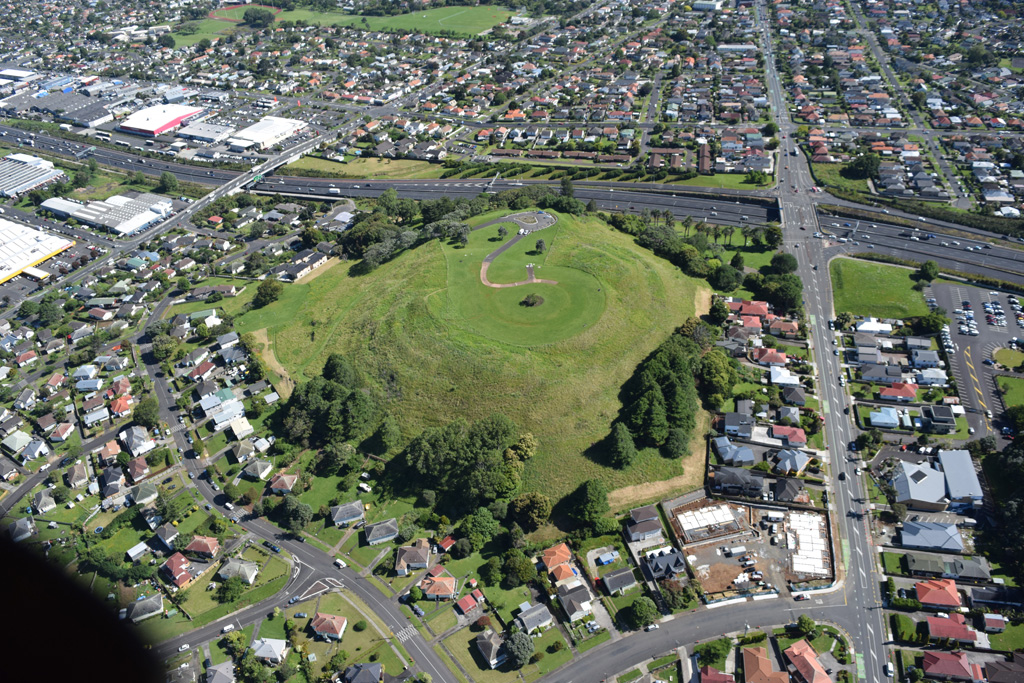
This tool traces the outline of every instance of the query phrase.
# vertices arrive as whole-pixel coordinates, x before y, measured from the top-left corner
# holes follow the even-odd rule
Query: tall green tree
[[[625,469],[633,464],[637,456],[637,451],[631,433],[624,423],[620,422],[616,422],[613,428],[611,438],[611,461],[614,466],[620,469]]]

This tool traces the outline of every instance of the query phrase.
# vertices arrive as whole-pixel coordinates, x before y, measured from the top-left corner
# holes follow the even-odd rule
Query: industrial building
[[[282,141],[306,127],[307,122],[291,119],[267,116],[260,121],[240,131],[227,141],[232,152],[242,152],[252,148],[265,149]]]
[[[70,217],[84,224],[108,230],[120,236],[131,235],[160,221],[172,211],[171,199],[150,193],[143,193],[135,197],[123,195],[114,196],[102,201],[92,201],[85,204],[63,198],[52,198],[43,202],[41,207],[62,218]]]
[[[125,132],[150,137],[154,137],[175,129],[202,114],[204,109],[178,104],[165,104],[148,107],[132,114],[121,122],[119,130]]]
[[[56,119],[63,120],[82,127],[94,127],[113,120],[113,115],[108,108],[109,102],[101,102],[77,92],[68,92],[58,91],[50,93],[28,89],[3,100],[0,109],[9,116],[18,116],[28,112],[40,112],[52,115]]]
[[[73,246],[73,241],[37,230],[33,228],[0,218],[0,283],[5,282],[31,268],[36,274],[44,272],[33,267]]]
[[[54,168],[52,162],[27,154],[14,153],[0,160],[0,196],[11,198],[17,197],[32,190],[65,178],[64,172]]]
[[[193,123],[181,129],[177,132],[177,136],[186,139],[209,144],[214,144],[219,143],[229,138],[236,129],[232,127],[205,123]]]

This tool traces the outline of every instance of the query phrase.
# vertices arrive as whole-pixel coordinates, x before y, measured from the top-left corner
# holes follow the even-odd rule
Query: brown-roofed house
[[[830,679],[824,668],[819,661],[814,650],[806,640],[800,640],[795,643],[785,650],[784,653],[797,672],[797,678],[805,683],[830,683]]]
[[[571,551],[566,543],[561,543],[545,550],[542,555],[541,561],[546,569],[550,571],[556,566],[570,562],[571,558]]]
[[[742,650],[744,678],[746,683],[789,683],[789,676],[786,672],[774,671],[771,661],[768,657],[765,648],[753,647]]]
[[[185,549],[186,552],[211,558],[215,556],[220,551],[220,545],[218,539],[214,537],[195,536],[191,543]]]
[[[341,640],[346,629],[347,623],[347,619],[343,616],[321,613],[317,612],[311,622],[311,627],[315,633],[329,640]]]

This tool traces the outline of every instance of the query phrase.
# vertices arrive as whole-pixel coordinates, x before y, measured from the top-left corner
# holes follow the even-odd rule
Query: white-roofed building
[[[27,268],[37,265],[62,252],[72,246],[75,242],[0,218],[0,284],[20,274]]]
[[[124,195],[116,195],[101,201],[91,201],[86,204],[58,197],[50,198],[43,202],[42,207],[62,218],[71,217],[84,224],[106,229],[119,235],[130,235],[146,228],[160,221],[172,211],[172,203],[170,199],[151,193],[143,193],[134,198]]]
[[[52,162],[28,154],[14,153],[0,159],[0,195],[10,198],[17,197],[32,190],[64,178],[65,174],[60,169],[55,169]]]
[[[267,116],[255,124],[239,131],[227,141],[232,152],[244,151],[252,148],[265,149],[274,145],[286,139],[297,132],[307,127],[308,123],[298,120]]]

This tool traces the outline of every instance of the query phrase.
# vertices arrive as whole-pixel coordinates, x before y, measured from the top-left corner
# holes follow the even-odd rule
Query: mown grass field
[[[557,497],[566,494],[587,478],[600,477],[612,488],[664,479],[680,474],[680,464],[647,450],[626,472],[614,469],[584,452],[605,437],[620,408],[618,392],[640,361],[688,316],[709,306],[708,289],[598,220],[561,217],[558,232],[541,274],[578,272],[580,302],[564,305],[565,321],[556,318],[526,337],[498,317],[508,310],[508,300],[481,312],[470,305],[489,294],[479,280],[479,263],[495,246],[496,227],[474,232],[467,250],[432,242],[405,253],[366,276],[350,276],[350,264],[338,263],[306,285],[286,285],[282,299],[263,309],[241,315],[235,324],[239,332],[265,328],[275,357],[298,383],[319,374],[329,353],[346,353],[371,383],[383,377],[392,378],[390,412],[398,417],[404,436],[410,439],[424,428],[459,417],[474,420],[499,410],[536,435],[541,448],[525,471],[524,486]],[[510,288],[515,311],[526,287]],[[603,313],[585,312],[601,301]],[[570,323],[579,329],[566,333],[560,328]]]
[[[1004,403],[1007,407],[1024,404],[1024,379],[1018,378],[999,376],[997,380],[998,385],[1003,392],[1003,399]]]
[[[994,359],[1006,367],[1012,369],[1024,364],[1024,352],[1007,348],[1000,348],[994,354]]]
[[[488,5],[474,7],[462,6],[446,7],[392,16],[362,16],[337,13],[323,13],[305,9],[286,11],[278,15],[278,21],[303,19],[309,22],[319,22],[323,24],[348,26],[375,31],[410,31],[426,33],[437,33],[443,31],[449,31],[468,36],[476,35],[505,21],[514,13],[501,7]]]
[[[834,294],[835,311],[882,318],[900,318],[925,315],[929,310],[921,293],[913,290],[912,270],[884,264],[841,258],[832,261],[830,271]]]

